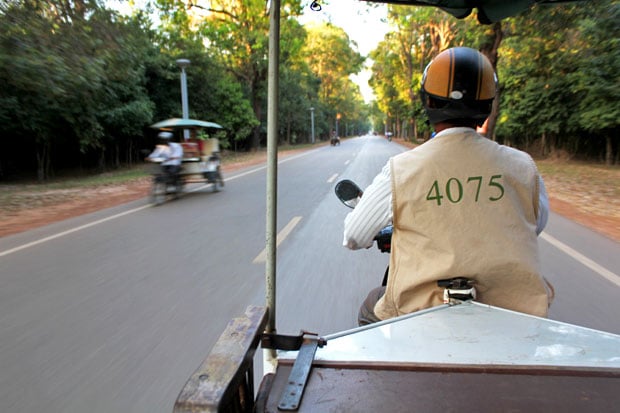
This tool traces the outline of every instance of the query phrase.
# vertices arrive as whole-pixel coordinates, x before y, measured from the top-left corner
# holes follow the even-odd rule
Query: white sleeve
[[[182,145],[178,144],[179,143],[175,143],[171,145],[172,149],[171,158],[183,158],[183,149]]]
[[[153,151],[148,157],[151,158],[160,158],[158,157],[164,158],[168,158],[170,155],[170,151],[168,147],[163,145],[157,145]]]
[[[344,222],[344,236],[343,245],[351,249],[358,249],[372,247],[374,236],[383,228],[392,223],[392,203],[391,180],[390,166],[389,162],[384,167],[380,174],[375,177],[371,185],[366,188],[360,201],[352,212],[347,215]]]

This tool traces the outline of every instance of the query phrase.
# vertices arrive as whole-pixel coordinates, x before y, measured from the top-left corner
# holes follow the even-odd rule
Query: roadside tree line
[[[223,147],[239,151],[256,150],[264,143],[266,132],[267,65],[269,22],[268,0],[214,0],[207,2],[190,2],[179,0],[154,0],[144,9],[127,16],[108,8],[104,0],[4,0],[0,5],[0,116],[4,151],[0,151],[0,180],[29,175],[44,181],[64,169],[104,170],[132,164],[141,159],[145,149],[152,148],[156,132],[148,125],[165,118],[182,117],[180,81],[180,70],[175,63],[178,58],[190,59],[191,65],[186,67],[190,117],[219,123],[226,128],[220,139]],[[282,18],[280,102],[280,142],[292,144],[309,142],[311,138],[311,118],[313,114],[316,140],[327,139],[340,114],[340,133],[360,133],[370,128],[368,109],[357,86],[348,77],[359,71],[364,60],[343,30],[328,24],[304,28],[297,19],[304,9],[301,0],[284,0]]]
[[[491,138],[543,156],[561,152],[573,157],[582,157],[604,162],[609,165],[620,163],[619,138],[620,104],[620,6],[617,0],[601,1],[553,6],[538,6],[520,15],[489,26],[479,26],[474,15],[459,21],[437,9],[400,6],[389,6],[388,20],[395,28],[370,55],[374,62],[371,80],[381,117],[374,120],[401,137],[425,140],[431,133],[424,116],[418,93],[424,68],[436,54],[447,47],[467,46],[479,49],[490,58],[498,73],[500,97],[489,120],[487,136]]]
[[[222,146],[235,151],[255,150],[265,143],[266,127],[267,66],[269,19],[269,0],[152,0],[145,9],[126,16],[108,8],[105,0],[5,0],[0,3],[0,113],[3,149],[0,153],[0,179],[32,175],[43,181],[63,169],[105,170],[135,163],[154,142],[155,131],[147,127],[156,121],[182,115],[177,58],[190,59],[187,75],[190,117],[217,122],[225,127]],[[546,156],[559,151],[612,163],[619,163],[618,120],[620,116],[620,50],[618,46],[620,7],[617,0],[608,0],[550,7],[534,7],[531,11],[489,26],[479,26],[474,17],[458,20],[436,8],[389,5],[388,20],[393,29],[369,56],[373,61],[371,84],[377,99],[368,106],[349,76],[361,71],[365,60],[343,30],[330,24],[301,25],[297,18],[303,13],[313,13],[304,0],[282,0],[280,107],[279,114],[280,142],[292,144],[310,142],[312,114],[317,139],[326,139],[338,123],[341,137],[374,130],[421,142],[431,134],[417,95],[424,67],[441,49],[462,44],[482,50],[496,67],[500,79],[499,98],[488,125],[488,137]]]

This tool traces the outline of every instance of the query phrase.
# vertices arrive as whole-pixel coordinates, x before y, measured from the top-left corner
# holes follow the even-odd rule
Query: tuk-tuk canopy
[[[159,129],[185,129],[202,128],[206,128],[223,129],[223,127],[217,123],[193,119],[179,118],[172,118],[170,119],[164,120],[151,125],[152,128]]]
[[[478,11],[477,16],[480,23],[485,24],[490,24],[498,21],[504,18],[515,15],[525,10],[534,4],[555,4],[576,1],[586,1],[584,0],[512,0],[508,1],[504,0],[363,0],[361,1],[388,3],[403,5],[430,6],[438,7],[447,12],[460,19],[469,16],[475,7]]]

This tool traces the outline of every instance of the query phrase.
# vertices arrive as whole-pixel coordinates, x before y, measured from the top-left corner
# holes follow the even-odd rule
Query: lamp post
[[[190,65],[190,60],[186,59],[179,59],[175,61],[181,69],[181,89],[182,105],[183,119],[189,119],[188,108],[187,83],[185,68]],[[184,128],[184,139],[186,142],[189,138],[189,130]]]
[[[311,143],[314,144],[315,142],[315,137],[314,118],[314,107],[312,107],[310,108],[311,116]]]

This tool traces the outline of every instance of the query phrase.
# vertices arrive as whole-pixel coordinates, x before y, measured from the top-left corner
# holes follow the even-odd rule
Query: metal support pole
[[[311,143],[314,144],[315,142],[315,136],[314,117],[314,107],[312,107],[310,108],[311,114]]]
[[[178,59],[176,62],[181,69],[181,87],[182,109],[182,115],[184,119],[189,119],[188,109],[188,105],[187,82],[185,68],[190,64],[190,60],[186,59]],[[184,139],[186,142],[189,138],[189,130],[185,129],[184,132]]]
[[[266,333],[272,333],[276,331],[276,254],[277,222],[277,180],[278,106],[279,82],[279,48],[280,26],[280,0],[271,0],[270,16],[268,78],[267,139],[267,183],[266,212],[266,265],[265,269],[266,287],[266,302],[268,309],[268,319],[266,329]],[[275,350],[266,349],[264,353],[264,372],[274,371],[277,363]]]

